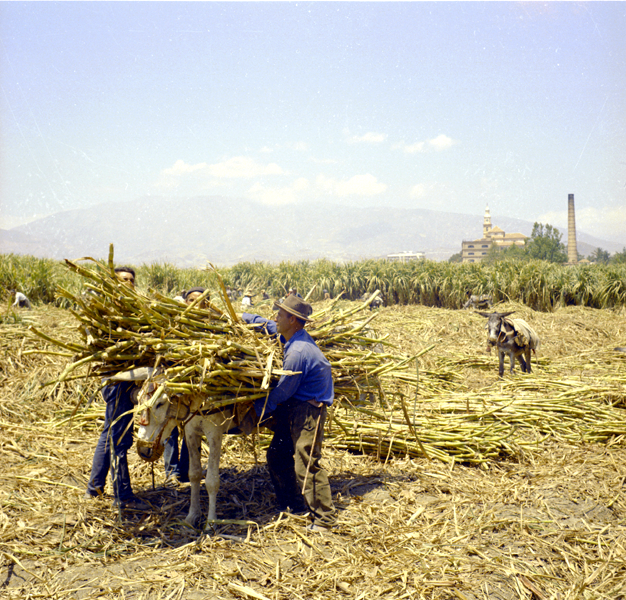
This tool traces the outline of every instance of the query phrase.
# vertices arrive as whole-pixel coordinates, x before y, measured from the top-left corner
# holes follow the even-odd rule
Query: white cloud
[[[441,151],[449,148],[457,142],[449,137],[443,134],[441,134],[435,138],[428,141],[429,145],[430,145],[437,151]]]
[[[193,185],[198,186],[202,189],[207,189],[207,182],[212,179],[211,186],[218,186],[221,180],[234,179],[238,178],[245,179],[270,175],[281,175],[285,173],[280,166],[275,163],[261,164],[251,158],[240,156],[231,158],[219,163],[209,164],[205,162],[194,164],[188,164],[179,159],[175,162],[173,166],[162,170],[155,186],[159,188],[169,189]]]
[[[409,154],[422,153],[426,152],[430,150],[439,151],[446,150],[458,142],[443,134],[429,140],[416,142],[412,144],[407,144],[404,140],[393,145],[392,149],[399,149]]]
[[[601,208],[593,207],[576,208],[575,215],[577,233],[581,231],[600,239],[624,241],[626,226],[626,206],[606,206]],[[546,224],[551,224],[559,229],[563,236],[562,241],[566,242],[567,238],[568,216],[568,210],[543,213],[535,221]]]
[[[418,142],[410,145],[403,142],[399,142],[393,146],[393,149],[400,149],[406,153],[410,154],[419,153],[425,152],[425,142]]]
[[[175,162],[173,166],[162,170],[160,175],[155,185],[155,187],[169,189],[178,187],[181,179],[189,177],[193,173],[200,174],[207,169],[207,163],[200,163],[193,165],[189,165],[180,159]]]
[[[368,132],[363,135],[359,136],[355,135],[350,135],[349,129],[344,129],[343,132],[347,139],[345,140],[349,143],[361,143],[376,144],[384,142],[387,138],[387,134],[372,132]]]
[[[248,191],[248,195],[255,200],[268,205],[281,205],[293,203],[299,200],[301,195],[310,187],[309,181],[305,178],[298,178],[292,185],[280,188],[269,188],[258,182],[253,185]]]
[[[418,184],[414,186],[413,186],[410,191],[410,197],[413,198],[418,198],[423,197],[426,193],[426,186],[423,184]]]
[[[296,151],[303,152],[308,150],[308,144],[305,142],[301,141],[293,143],[288,146],[292,149]]]
[[[436,201],[439,204],[452,201],[455,195],[454,190],[452,190],[444,183],[430,182],[428,183],[419,183],[410,188],[409,193],[409,197],[415,200],[419,200],[425,203]],[[426,208],[428,204],[424,204],[419,206]]]
[[[162,171],[162,174],[177,177],[175,176],[180,176],[202,169],[206,168],[207,164],[203,162],[195,165],[189,165],[184,162],[185,161],[178,159],[173,166],[174,167],[167,168]]]
[[[361,175],[357,175],[347,180],[341,181],[332,178],[328,178],[323,175],[317,177],[316,184],[320,189],[332,195],[343,197],[351,195],[372,196],[382,193],[387,190],[387,185],[379,182],[376,177],[370,174],[365,174]]]
[[[339,161],[335,159],[319,159],[314,157],[310,157],[309,160],[314,163],[319,164],[337,164]]]

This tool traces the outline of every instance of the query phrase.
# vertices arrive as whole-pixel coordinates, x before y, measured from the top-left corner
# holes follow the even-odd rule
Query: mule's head
[[[154,462],[160,458],[164,450],[164,443],[169,437],[174,428],[188,416],[189,408],[176,397],[170,398],[164,391],[157,397],[151,398],[158,387],[156,383],[148,382],[144,385],[149,401],[141,413],[136,445],[139,456],[144,460]]]
[[[503,313],[496,312],[488,313],[477,311],[478,314],[487,318],[488,320],[485,327],[488,332],[488,343],[496,344],[500,336],[502,324],[502,319],[513,313],[515,311],[511,311]]]

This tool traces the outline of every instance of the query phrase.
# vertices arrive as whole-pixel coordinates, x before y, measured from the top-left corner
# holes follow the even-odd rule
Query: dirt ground
[[[83,496],[104,410],[94,386],[74,381],[53,393],[38,385],[53,378],[67,358],[27,353],[40,345],[25,335],[29,323],[59,338],[72,337],[72,321],[63,310],[39,309],[4,321],[0,346],[0,460],[3,466],[0,488],[0,598],[73,598],[158,599],[250,598],[280,600],[310,598],[406,598],[478,600],[626,598],[626,355],[612,349],[626,344],[626,313],[569,308],[552,313],[536,313],[520,306],[509,306],[536,328],[543,341],[531,374],[510,373],[498,380],[496,355],[485,353],[484,318],[470,312],[411,307],[383,308],[374,323],[402,352],[414,353],[434,343],[434,348],[420,359],[418,411],[431,414],[458,397],[558,399],[574,403],[582,399],[611,409],[604,421],[586,423],[602,442],[565,439],[557,427],[551,436],[538,415],[527,435],[533,442],[478,465],[449,463],[422,457],[360,455],[334,446],[332,437],[327,440],[324,459],[340,514],[338,527],[331,533],[306,532],[306,517],[277,512],[264,461],[263,440],[229,436],[224,444],[218,510],[220,522],[204,533],[184,525],[189,498],[189,485],[166,486],[162,461],[151,467],[131,452],[131,475],[136,493],[154,508],[148,513],[118,512],[112,508],[109,482],[105,499],[85,500]],[[85,401],[71,421],[68,417],[82,395]],[[524,423],[515,430],[525,437]]]

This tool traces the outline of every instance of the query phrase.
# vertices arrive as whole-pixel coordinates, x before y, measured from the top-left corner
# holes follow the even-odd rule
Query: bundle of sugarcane
[[[482,463],[503,453],[512,454],[511,446],[516,440],[511,439],[512,429],[505,424],[499,423],[480,423],[442,418],[426,420],[421,417],[407,428],[407,421],[397,417],[385,420],[381,414],[370,413],[366,419],[356,422],[340,417],[335,409],[331,414],[329,431],[325,433],[326,440],[336,448],[376,455],[381,458],[400,455],[414,457],[422,456],[447,462]]]
[[[443,393],[435,399],[420,400],[418,405],[408,406],[401,395],[392,398],[385,412],[361,406],[353,407],[354,411],[350,416],[343,414],[340,406],[331,411],[330,427],[325,437],[336,447],[376,454],[384,457],[389,455],[426,456],[448,462],[453,461],[480,463],[502,454],[513,454],[519,449],[536,447],[537,442],[547,436],[569,442],[604,443],[611,439],[615,443],[623,439],[626,429],[626,414],[624,410],[598,399],[589,398],[589,387],[581,386],[581,392],[576,398],[570,392],[546,396],[536,391],[532,393],[518,392],[512,397],[495,393]]]
[[[176,394],[202,393],[211,407],[249,401],[266,396],[273,382],[287,372],[282,370],[282,348],[277,340],[242,322],[234,310],[218,272],[214,271],[219,285],[218,295],[225,309],[207,300],[208,290],[188,306],[151,290],[146,295],[121,282],[114,273],[112,248],[107,265],[92,259],[93,268],[66,260],[67,267],[83,277],[85,291],[79,296],[61,288],[60,293],[74,305],[72,312],[80,324],[82,343],[67,343],[56,340],[32,327],[33,333],[73,353],[73,359],[59,376],[58,381],[69,379],[82,367],[89,366],[86,376],[106,377],[140,367],[160,367],[165,389]],[[385,340],[374,335],[368,328],[369,319],[358,322],[354,316],[368,306],[365,302],[361,307],[347,312],[332,310],[334,305],[312,316],[317,324],[307,328],[332,364],[336,396],[356,402],[365,395],[382,392],[380,378],[384,375],[408,368],[413,357],[396,357],[381,350]]]

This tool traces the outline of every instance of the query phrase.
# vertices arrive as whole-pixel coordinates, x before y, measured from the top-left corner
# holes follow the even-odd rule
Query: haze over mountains
[[[145,197],[134,202],[121,204],[109,203],[78,210],[65,211],[9,230],[0,230],[0,252],[32,255],[51,258],[106,257],[110,242],[114,243],[116,262],[141,263],[169,262],[182,267],[203,266],[209,261],[222,267],[246,261],[262,261],[276,263],[280,261],[325,258],[337,262],[384,257],[388,254],[403,251],[423,251],[428,259],[443,260],[460,251],[462,240],[479,238],[482,234],[482,215],[470,215],[420,209],[360,208],[328,204],[270,206],[242,199],[213,196],[188,198]],[[595,238],[577,231],[578,251],[585,256],[598,247],[611,252],[620,251],[623,245]],[[501,217],[492,211],[492,223],[507,231],[531,235],[533,222]],[[561,230],[563,243],[567,243],[567,232]]]

